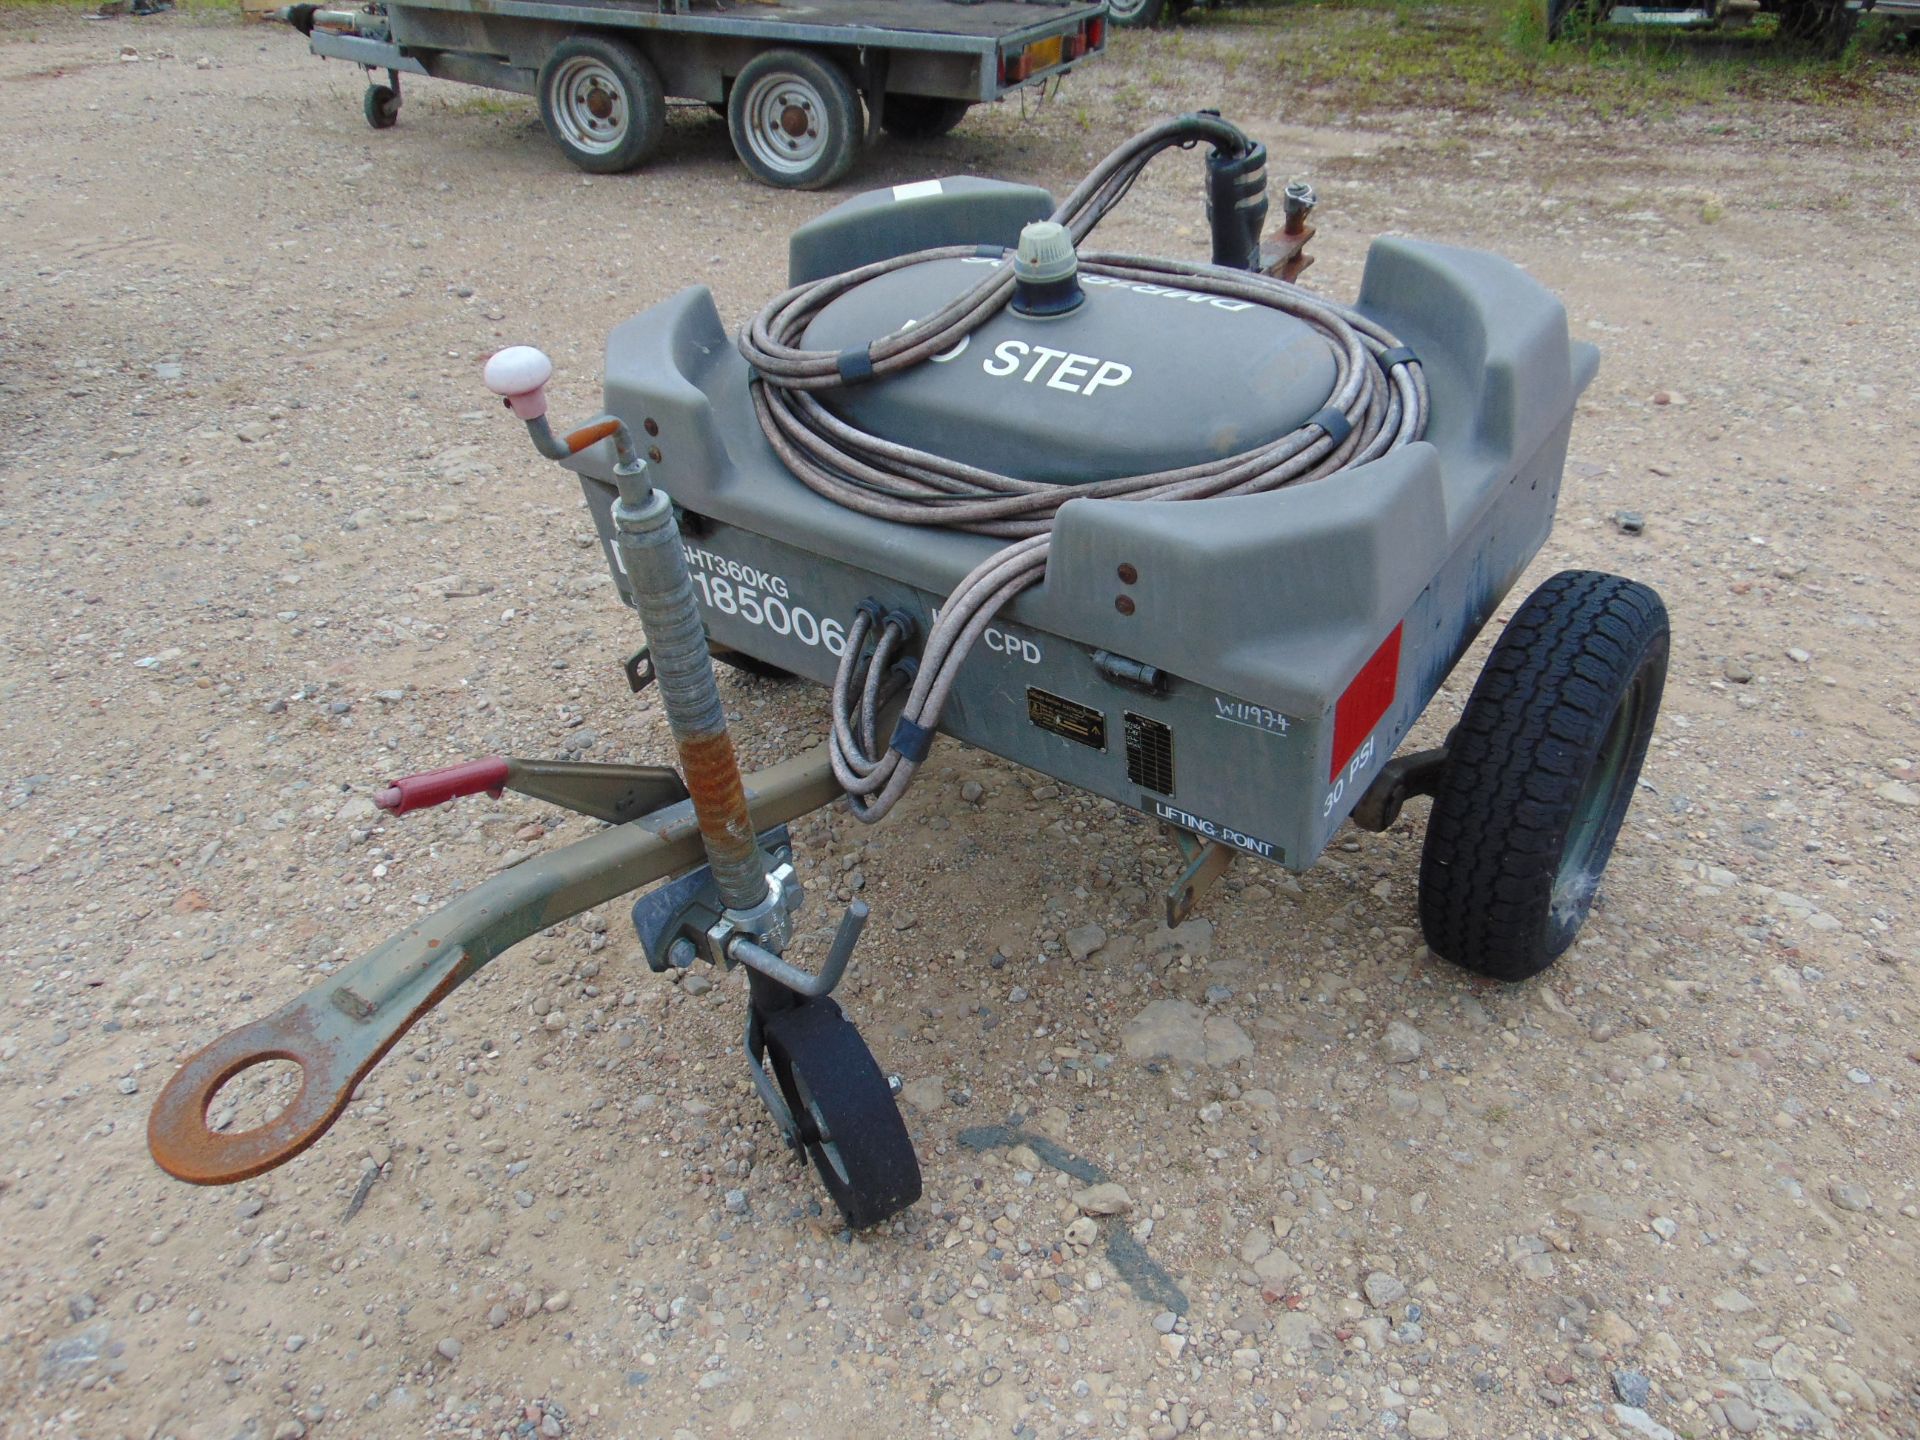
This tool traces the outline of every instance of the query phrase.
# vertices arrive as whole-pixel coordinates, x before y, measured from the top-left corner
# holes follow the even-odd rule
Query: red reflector
[[[1088,49],[1098,49],[1104,44],[1105,18],[1100,17],[1088,22],[1086,29]]]
[[[1398,625],[1357,674],[1336,704],[1333,750],[1329,779],[1330,783],[1361,746],[1390,707],[1396,694],[1403,625]]]

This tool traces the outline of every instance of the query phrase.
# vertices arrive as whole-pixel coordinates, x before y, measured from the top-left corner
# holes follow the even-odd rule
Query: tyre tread
[[[1622,577],[1591,571],[1567,571],[1549,578],[1521,607],[1496,643],[1452,737],[1447,767],[1434,802],[1421,865],[1420,910],[1429,947],[1447,959],[1497,979],[1518,981],[1544,969],[1559,952],[1546,941],[1554,878],[1588,765],[1626,683],[1653,652],[1663,677],[1668,618],[1656,592]],[[1634,784],[1646,745],[1642,735],[1629,756],[1626,783]],[[1605,835],[1600,864],[1613,837]]]

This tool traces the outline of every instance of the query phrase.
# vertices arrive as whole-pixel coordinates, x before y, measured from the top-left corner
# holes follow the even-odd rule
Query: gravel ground
[[[652,977],[617,905],[543,933],[409,1035],[321,1144],[290,1165],[232,1190],[194,1190],[158,1173],[144,1147],[145,1111],[179,1059],[514,857],[586,834],[587,823],[509,796],[386,823],[368,797],[389,776],[485,753],[664,759],[660,716],[626,696],[616,662],[634,645],[572,482],[538,461],[477,386],[480,358],[514,340],[552,351],[563,417],[592,410],[607,326],[697,280],[737,322],[782,282],[784,234],[828,201],[750,185],[705,111],[676,111],[665,156],[646,174],[590,181],[560,163],[526,104],[420,82],[395,132],[364,127],[355,72],[311,61],[287,33],[192,17],[105,24],[0,16],[0,493],[5,1016],[0,1023],[0,1434],[24,1437],[911,1435],[1916,1436],[1916,1025],[1915,402],[1913,103],[1681,113],[1619,127],[1435,114],[1309,129],[1306,96],[1248,92],[1165,37],[1130,37],[1037,115],[1002,106],[944,141],[871,153],[849,187],[972,170],[1064,186],[1144,116],[1220,100],[1323,195],[1315,286],[1351,295],[1369,236],[1394,229],[1503,250],[1555,288],[1607,359],[1580,411],[1559,528],[1530,578],[1574,564],[1655,583],[1674,612],[1676,653],[1661,730],[1597,910],[1574,951],[1541,982],[1498,989],[1434,961],[1420,944],[1413,896],[1424,801],[1386,835],[1343,838],[1306,877],[1244,864],[1180,931],[1154,920],[1175,853],[1141,818],[947,742],[886,826],[816,815],[795,830],[814,893],[864,894],[877,914],[845,998],[904,1094],[927,1176],[924,1201],[880,1232],[848,1237],[777,1143],[736,1062],[742,981]],[[1103,239],[1190,256],[1204,247],[1194,164],[1151,171]],[[824,712],[813,693],[729,674],[722,683],[750,764],[812,744]],[[236,1126],[287,1092],[263,1081],[232,1100]]]

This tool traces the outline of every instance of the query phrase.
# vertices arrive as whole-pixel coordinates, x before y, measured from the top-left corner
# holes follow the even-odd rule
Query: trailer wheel
[[[772,50],[754,57],[742,69],[728,92],[728,124],[735,151],[748,170],[760,181],[781,188],[814,189],[833,184],[851,169],[861,128],[861,105],[850,80],[837,64],[800,50]]]
[[[1158,24],[1166,7],[1166,0],[1109,0],[1109,18],[1113,24],[1121,28],[1151,28]]]
[[[1644,585],[1600,572],[1568,571],[1552,577],[1529,597],[1496,643],[1452,737],[1429,821],[1421,866],[1419,900],[1423,931],[1432,950],[1448,960],[1491,978],[1515,982],[1543,971],[1570,945],[1587,915],[1636,786],[1659,707],[1669,655],[1669,619],[1659,595]]]
[[[539,108],[544,127],[573,165],[592,173],[621,173],[638,167],[659,147],[665,128],[665,98],[663,86],[651,63],[634,48],[615,40],[591,36],[564,41],[554,49],[541,69],[538,85]]]
[[[764,1034],[774,1075],[800,1131],[800,1142],[851,1229],[873,1226],[914,1203],[922,1192],[921,1174],[912,1144],[886,1078],[859,1033],[831,998],[820,998],[766,1016]]]
[[[897,138],[909,140],[932,139],[947,135],[961,123],[971,107],[969,102],[958,99],[889,93],[885,97],[881,123],[886,131]]]
[[[368,123],[375,131],[394,127],[397,122],[400,106],[400,98],[391,87],[379,84],[370,84],[363,95],[363,112]]]
[[[1791,0],[1780,9],[1779,34],[1788,41],[1813,49],[1825,56],[1836,57],[1844,51],[1858,24],[1859,13],[1840,3],[1824,3],[1820,0]]]

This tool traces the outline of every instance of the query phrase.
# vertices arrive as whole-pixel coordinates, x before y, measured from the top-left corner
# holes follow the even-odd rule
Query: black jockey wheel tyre
[[[764,1034],[773,1075],[800,1131],[800,1143],[850,1228],[857,1230],[875,1225],[913,1204],[922,1194],[921,1174],[913,1147],[886,1078],[859,1033],[830,998],[820,998],[765,1016]]]
[[[906,140],[926,140],[946,136],[960,124],[971,107],[968,101],[948,98],[898,94],[889,94],[884,97],[881,125],[891,136]]]
[[[1497,641],[1454,730],[1428,825],[1420,871],[1419,906],[1424,936],[1436,954],[1471,971],[1502,981],[1521,981],[1546,969],[1571,943],[1584,922],[1638,782],[1662,694],[1670,646],[1668,616],[1659,595],[1643,584],[1595,571],[1567,571],[1550,578],[1526,600]]]
[[[861,104],[850,79],[836,63],[799,50],[772,50],[752,58],[732,82],[727,101],[728,128],[737,156],[756,179],[778,188],[817,189],[836,183],[852,167],[863,128]]]
[[[641,165],[658,149],[665,132],[665,93],[658,74],[646,57],[624,42],[593,36],[565,40],[552,51],[538,75],[538,103],[543,126],[568,159],[581,170],[601,174],[624,173]]]
[[[363,112],[369,126],[377,131],[394,127],[397,122],[400,106],[400,98],[390,86],[379,84],[370,84],[363,95]]]
[[[1166,10],[1167,0],[1109,0],[1109,19],[1118,28],[1151,28],[1159,24]]]

